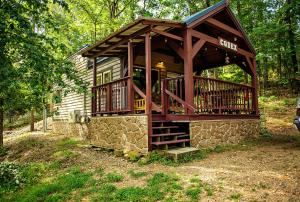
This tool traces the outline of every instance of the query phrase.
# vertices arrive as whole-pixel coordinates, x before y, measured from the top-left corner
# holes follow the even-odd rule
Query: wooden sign
[[[224,47],[225,47],[234,51],[237,51],[237,46],[238,48],[237,44],[235,44],[220,37],[218,37],[219,41],[219,44]]]

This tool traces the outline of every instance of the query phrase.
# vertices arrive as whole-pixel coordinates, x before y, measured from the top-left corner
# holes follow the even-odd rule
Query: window
[[[102,73],[98,73],[97,78],[97,85],[99,85],[103,84],[103,74]]]
[[[108,71],[103,72],[103,83],[107,83],[112,81],[112,70],[108,70]]]

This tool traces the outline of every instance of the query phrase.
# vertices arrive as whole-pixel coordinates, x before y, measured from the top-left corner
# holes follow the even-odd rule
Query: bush
[[[19,186],[23,183],[25,182],[24,171],[24,166],[8,162],[1,162],[0,165],[0,188],[10,188]]]
[[[4,147],[1,147],[0,145],[0,157],[5,156],[7,153],[8,149]]]

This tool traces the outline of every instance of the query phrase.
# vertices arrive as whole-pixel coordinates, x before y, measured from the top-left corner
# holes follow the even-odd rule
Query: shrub
[[[0,146],[0,157],[5,156],[7,154],[8,150],[7,148],[3,147]]]
[[[0,188],[10,188],[20,186],[22,182],[23,183],[25,182],[24,173],[24,166],[19,165],[14,163],[7,162],[3,162],[1,163],[0,164]]]

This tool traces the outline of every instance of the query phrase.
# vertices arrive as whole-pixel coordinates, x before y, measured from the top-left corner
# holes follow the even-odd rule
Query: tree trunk
[[[281,54],[282,53],[278,52],[277,57],[277,72],[280,79],[282,78],[282,61]]]
[[[43,106],[43,132],[46,132],[47,130],[47,110],[46,106]]]
[[[292,63],[292,71],[294,74],[295,75],[298,70],[298,64],[296,52],[295,38],[295,34],[293,30],[292,19],[292,8],[291,1],[293,0],[287,0],[288,7],[286,15],[286,19],[288,26],[288,30],[289,42],[291,53],[290,55]]]
[[[4,125],[3,127],[4,121],[4,103],[2,98],[0,98],[0,147],[3,147],[3,135]]]
[[[31,110],[31,115],[30,130],[31,132],[34,131],[35,116],[35,111],[33,107]]]
[[[264,57],[263,63],[264,67],[263,75],[264,81],[263,80],[264,87],[264,91],[267,89],[268,85],[268,61],[267,57]]]

